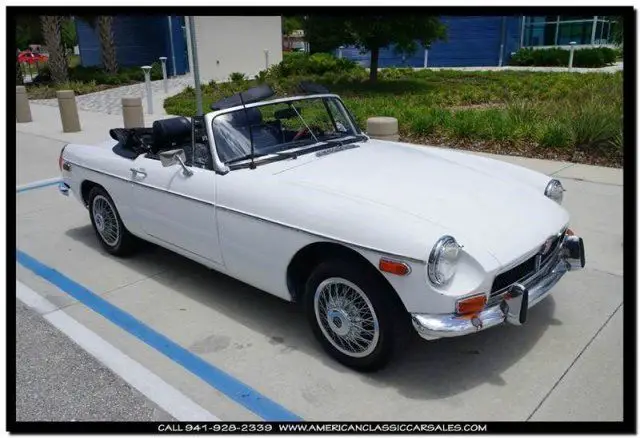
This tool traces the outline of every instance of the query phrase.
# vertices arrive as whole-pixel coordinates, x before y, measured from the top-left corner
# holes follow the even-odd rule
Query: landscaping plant
[[[517,51],[510,59],[509,64],[516,66],[546,66],[567,67],[569,62],[570,51],[565,49],[558,48],[540,49],[524,48]],[[573,63],[573,67],[579,67],[594,68],[603,67],[614,63],[618,56],[618,52],[613,49],[605,47],[596,47],[598,48],[580,49],[575,49]]]
[[[401,140],[413,143],[443,145],[479,151],[563,160],[600,165],[623,166],[622,136],[622,74],[508,71],[478,71],[382,69],[377,83],[370,83],[366,70],[356,67],[340,71],[327,71],[323,74],[301,74],[308,69],[305,58],[296,55],[296,61],[288,64],[285,75],[279,75],[276,66],[260,76],[260,81],[270,84],[279,96],[296,94],[298,82],[308,80],[323,84],[344,99],[362,129],[366,129],[366,119],[373,116],[389,116],[398,118]],[[202,85],[204,107],[217,100],[257,84],[258,80]],[[193,88],[165,100],[165,109],[169,114],[193,116],[196,109]]]

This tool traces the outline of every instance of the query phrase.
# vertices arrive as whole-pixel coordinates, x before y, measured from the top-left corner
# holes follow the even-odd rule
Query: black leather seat
[[[176,117],[174,118],[165,119],[155,121],[152,126],[153,132],[153,142],[151,146],[151,152],[156,154],[160,151],[186,147],[191,145],[192,129],[191,121],[185,117]]]
[[[281,130],[277,125],[263,123],[261,111],[257,108],[247,108],[249,109],[235,111],[232,113],[221,115],[221,119],[216,121],[214,125],[214,136],[218,153],[222,161],[226,161],[241,156],[248,155],[251,151],[251,140],[253,140],[253,145],[255,153],[257,154],[283,142]]]

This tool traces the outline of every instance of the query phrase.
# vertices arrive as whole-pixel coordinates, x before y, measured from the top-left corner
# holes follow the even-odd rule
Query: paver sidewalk
[[[145,114],[148,113],[145,82],[137,84],[113,88],[99,92],[76,96],[76,102],[79,110],[110,114],[122,114],[121,98],[126,97],[141,97]],[[184,90],[187,86],[194,86],[192,75],[183,75],[168,79],[168,92],[164,94],[163,80],[151,81],[153,114],[158,115],[166,115],[163,106],[164,99],[179,93]],[[34,104],[58,107],[57,99],[35,99],[30,102]]]

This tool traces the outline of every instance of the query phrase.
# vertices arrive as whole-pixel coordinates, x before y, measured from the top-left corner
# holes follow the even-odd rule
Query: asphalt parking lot
[[[132,258],[121,259],[106,255],[96,240],[87,211],[74,198],[61,196],[54,185],[18,192],[16,204],[16,246],[24,257],[15,265],[18,280],[210,413],[223,420],[255,420],[287,417],[308,420],[533,420],[622,420],[622,324],[623,318],[622,171],[547,161],[500,157],[558,177],[567,190],[564,204],[572,215],[571,228],[585,239],[587,265],[583,271],[564,276],[550,297],[531,310],[527,324],[522,327],[504,326],[467,337],[427,342],[415,337],[405,354],[381,372],[361,375],[332,361],[315,342],[303,316],[296,307],[161,248],[148,244]],[[58,176],[57,157],[64,142],[23,129],[17,133],[17,186]],[[24,260],[37,261],[102,299],[92,309],[80,295],[63,290],[42,270]],[[112,322],[123,314],[133,317],[138,325],[170,340],[162,345],[125,325]]]

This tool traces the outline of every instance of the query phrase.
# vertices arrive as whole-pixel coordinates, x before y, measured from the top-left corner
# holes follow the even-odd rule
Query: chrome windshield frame
[[[343,101],[338,95],[328,93],[326,94],[314,94],[273,99],[247,104],[244,107],[240,105],[220,110],[207,113],[205,117],[205,123],[211,152],[213,159],[213,166],[216,173],[223,175],[229,172],[231,168],[221,160],[217,152],[213,128],[213,121],[217,116],[247,108],[247,109],[269,105],[315,99],[334,99],[339,102],[347,119],[351,129],[356,135],[362,134],[351,113]],[[295,152],[310,148],[322,142],[317,142],[275,153],[257,157],[254,161],[258,162],[269,157],[273,158],[280,153]],[[355,135],[349,135],[345,137],[346,139]]]

